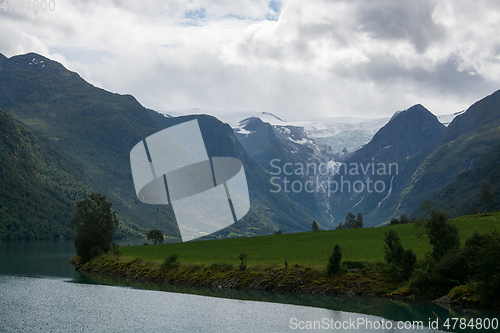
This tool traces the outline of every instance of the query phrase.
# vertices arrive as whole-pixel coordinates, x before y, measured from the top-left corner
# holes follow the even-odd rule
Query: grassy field
[[[283,265],[286,259],[289,265],[296,264],[310,266],[325,265],[336,243],[342,247],[342,260],[354,260],[383,261],[384,253],[384,241],[385,233],[391,229],[397,231],[401,238],[404,248],[412,248],[421,260],[430,249],[426,235],[417,236],[425,231],[423,227],[418,229],[412,224],[373,228],[325,231],[230,239],[142,246],[120,247],[123,258],[141,258],[146,261],[162,261],[171,254],[178,254],[180,263],[200,263],[209,264],[217,262],[239,264],[239,253],[247,253],[247,265]],[[496,229],[500,231],[500,211],[479,218],[475,215],[464,216],[451,220],[458,226],[463,243],[474,230],[485,231]]]

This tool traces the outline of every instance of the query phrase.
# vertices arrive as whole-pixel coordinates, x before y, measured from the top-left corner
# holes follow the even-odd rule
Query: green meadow
[[[417,259],[423,259],[426,253],[431,250],[423,227],[417,228],[415,224],[400,225],[359,229],[337,230],[275,235],[246,238],[240,238],[154,245],[121,247],[122,257],[131,259],[140,258],[146,261],[162,261],[172,254],[177,254],[180,263],[199,263],[210,264],[218,262],[225,263],[239,264],[239,254],[246,253],[248,265],[284,265],[285,260],[291,265],[317,266],[326,264],[335,244],[339,244],[342,249],[342,260],[384,261],[384,241],[385,233],[392,229],[398,232],[404,248],[412,248],[417,255]],[[484,232],[496,229],[500,231],[500,211],[483,216],[471,215],[462,216],[452,220],[458,227],[463,244],[468,236],[475,230]]]

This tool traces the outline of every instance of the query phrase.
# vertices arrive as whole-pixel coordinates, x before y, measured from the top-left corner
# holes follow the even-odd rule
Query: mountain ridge
[[[17,120],[29,126],[46,139],[62,154],[76,162],[82,169],[81,176],[92,190],[103,193],[111,202],[128,234],[136,236],[144,236],[147,231],[153,229],[161,229],[168,237],[180,238],[172,206],[145,205],[137,200],[133,184],[130,166],[130,151],[139,141],[163,129],[162,122],[167,121],[172,124],[180,120],[174,118],[156,117],[152,110],[146,109],[133,96],[115,94],[93,86],[85,81],[76,73],[68,71],[61,64],[40,55],[31,53],[8,58],[0,58],[0,107]],[[250,215],[256,222],[263,221],[260,225],[261,229],[246,229],[244,224],[238,225],[225,235],[234,234],[252,235],[273,232],[281,227],[289,232],[308,229],[314,216],[303,207],[293,202],[283,193],[271,198],[262,194],[261,199],[274,201],[274,212],[266,208],[265,203],[258,202],[262,207]],[[205,119],[211,119],[209,126],[220,129],[221,133],[212,132],[213,138],[221,138],[219,134],[224,133],[224,140],[219,143],[219,148],[234,149],[239,144],[229,126],[224,127],[222,123],[214,118],[201,117]],[[260,174],[264,172],[258,165],[247,161],[249,170]],[[263,194],[272,185],[264,184],[258,191]],[[282,207],[288,207],[289,211],[283,210]]]

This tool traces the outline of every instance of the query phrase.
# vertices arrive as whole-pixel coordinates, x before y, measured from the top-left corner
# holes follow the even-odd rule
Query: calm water
[[[385,299],[370,299],[355,297],[333,297],[276,293],[204,289],[139,283],[77,272],[65,261],[75,254],[72,242],[5,243],[0,243],[0,332],[228,332],[287,332],[291,331],[396,332],[428,332],[434,330],[424,329],[397,329],[397,321],[422,321],[427,327],[429,319],[435,320],[432,310],[443,320],[448,317],[487,318],[499,317],[497,313],[483,311],[479,312],[451,311],[432,304],[412,302],[397,302]],[[317,329],[301,329],[315,324]],[[338,329],[338,325],[344,325],[345,329]],[[458,328],[457,332],[467,332]],[[391,324],[393,329],[386,329]],[[121,246],[130,243],[126,241]],[[353,325],[359,322],[360,326]]]

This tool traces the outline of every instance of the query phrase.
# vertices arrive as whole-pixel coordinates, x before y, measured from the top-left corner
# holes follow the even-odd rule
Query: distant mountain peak
[[[423,105],[419,104],[415,104],[409,108],[402,111],[396,111],[391,118],[390,121],[393,121],[397,117],[402,114],[407,114],[415,112],[425,112],[430,113]]]
[[[445,126],[439,122],[436,116],[419,103],[405,110],[396,112],[388,123],[379,130],[373,137],[371,141],[357,151],[353,158],[357,160],[371,159],[373,157],[377,160],[385,160],[393,162],[407,158],[415,155],[435,141],[444,130]]]

